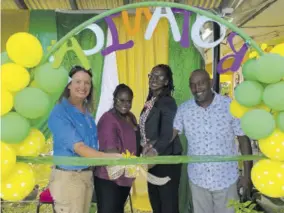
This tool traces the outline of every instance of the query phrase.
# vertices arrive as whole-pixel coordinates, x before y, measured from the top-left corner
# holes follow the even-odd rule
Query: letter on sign
[[[226,30],[225,26],[222,25],[217,22],[215,23],[219,24],[220,28],[221,35],[219,39],[217,41],[211,42],[207,42],[203,40],[202,39],[200,33],[200,32],[202,28],[205,23],[211,21],[215,22],[215,21],[209,18],[202,16],[198,16],[195,22],[192,27],[191,32],[191,37],[194,43],[198,46],[202,48],[212,48],[216,46],[221,43],[224,39],[226,34]]]
[[[167,7],[165,8],[166,12],[166,13],[163,14],[162,12],[162,8],[161,7],[157,7],[147,27],[145,34],[145,38],[146,40],[150,40],[155,29],[156,28],[159,21],[162,17],[164,17],[168,19],[172,31],[173,37],[176,42],[180,41],[181,37],[181,36],[176,20],[172,11],[171,8]]]
[[[56,51],[54,55],[49,58],[49,60],[52,64],[53,69],[54,68],[58,68],[61,64],[64,58],[68,51],[73,51],[77,56],[81,63],[84,68],[89,69],[90,69],[90,65],[89,61],[78,42],[74,37],[72,37],[64,43],[60,48],[58,51]]]
[[[97,53],[103,48],[104,44],[104,35],[103,31],[97,24],[93,23],[85,28],[81,31],[82,32],[83,30],[88,29],[92,31],[96,37],[97,44],[96,45],[96,46],[91,49],[85,50],[82,51],[86,54],[85,55],[89,56]],[[81,32],[78,33],[76,34],[78,34]]]
[[[150,20],[152,16],[152,15],[149,8],[137,8],[136,11],[135,15],[134,28],[131,28],[129,21],[129,16],[127,11],[122,11],[122,17],[124,25],[129,36],[133,36],[137,33],[138,33],[140,29],[140,26],[142,15],[143,12],[147,20]]]
[[[111,53],[116,51],[121,50],[127,49],[133,47],[134,43],[132,40],[129,41],[125,43],[120,44],[119,39],[118,32],[115,24],[112,19],[112,18],[120,14],[112,14],[114,15],[105,18],[105,20],[108,26],[112,36],[112,43],[111,45],[107,47],[101,52],[103,56],[105,56]]]
[[[231,32],[227,39],[227,40],[233,52],[232,54],[227,55],[220,60],[216,68],[218,73],[222,74],[229,71],[236,72],[240,67],[247,51],[248,49],[248,45],[245,43],[243,44],[241,48],[237,51],[236,50],[233,43],[233,38],[237,35],[235,32]],[[223,69],[223,64],[228,58],[233,58],[234,60],[230,68]]]

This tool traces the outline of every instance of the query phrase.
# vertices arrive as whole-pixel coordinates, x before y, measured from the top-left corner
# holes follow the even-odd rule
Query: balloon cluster
[[[259,146],[261,151],[268,159],[258,161],[254,166],[252,170],[252,181],[254,185],[259,191],[265,195],[276,198],[280,197],[284,197],[284,65],[283,44],[273,48],[270,52],[260,56],[252,58],[244,63],[242,70],[245,81],[239,84],[235,90],[235,97],[230,106],[230,111],[232,115],[240,119],[242,128],[245,134],[252,139],[259,141]]]
[[[63,68],[54,69],[50,63],[40,65],[43,55],[43,49],[39,40],[34,36],[28,33],[20,32],[12,35],[8,40],[6,44],[6,52],[0,54],[3,58],[1,66],[1,125],[1,188],[0,194],[2,199],[9,201],[19,201],[24,199],[33,189],[36,183],[39,170],[37,166],[16,162],[16,156],[37,156],[45,150],[47,145],[45,135],[38,129],[34,125],[37,121],[47,115],[52,106],[51,100],[53,94],[61,92],[68,82],[68,72]]]

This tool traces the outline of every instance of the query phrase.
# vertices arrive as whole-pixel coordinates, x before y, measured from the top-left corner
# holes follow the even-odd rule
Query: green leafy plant
[[[229,207],[230,207],[234,208],[235,212],[236,213],[263,213],[263,212],[255,210],[254,210],[256,206],[256,204],[251,201],[247,201],[243,203],[239,202],[241,201],[234,200],[230,200],[228,206]]]

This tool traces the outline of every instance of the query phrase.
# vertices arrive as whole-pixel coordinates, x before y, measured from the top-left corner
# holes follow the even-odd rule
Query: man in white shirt
[[[252,148],[249,138],[245,135],[241,129],[239,120],[230,115],[229,108],[231,100],[229,97],[219,95],[212,90],[212,82],[208,73],[205,70],[199,69],[192,72],[189,81],[189,85],[194,98],[182,104],[178,109],[174,123],[174,135],[178,133],[185,133],[188,143],[188,155],[238,155],[234,137],[238,136],[239,146],[242,154],[247,155],[252,154]],[[244,162],[244,176],[239,178],[237,162],[211,162],[209,163],[193,163],[188,165],[188,175],[192,194],[194,213],[234,213],[233,209],[227,207],[230,199],[239,199],[238,194],[238,188],[242,187],[245,194],[249,196],[252,186],[250,174],[252,166],[252,162]]]

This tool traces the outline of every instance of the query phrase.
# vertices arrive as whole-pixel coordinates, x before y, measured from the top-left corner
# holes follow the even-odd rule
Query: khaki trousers
[[[83,171],[79,172],[71,171],[65,171],[54,169],[51,176],[49,188],[52,196],[54,200],[55,208],[56,213],[89,213],[94,189],[93,175],[92,171]]]
[[[189,181],[190,187],[191,188],[193,205],[194,213],[235,213],[234,209],[230,207],[229,209],[227,206],[230,200],[234,199],[235,200],[239,200],[239,197],[237,191],[237,183],[232,184],[230,187],[222,190],[214,191],[210,191],[204,188],[198,186]]]

